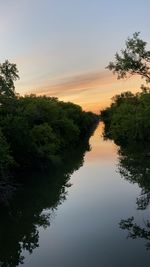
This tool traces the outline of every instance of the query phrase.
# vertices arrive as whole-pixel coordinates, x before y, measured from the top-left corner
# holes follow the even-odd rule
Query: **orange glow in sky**
[[[44,82],[35,89],[34,87],[35,85],[31,86],[32,89],[28,90],[25,87],[25,93],[29,94],[34,93],[38,95],[46,95],[54,97],[58,97],[61,100],[66,101],[70,101],[80,105],[84,110],[88,111],[92,111],[97,113],[105,107],[110,105],[111,99],[114,95],[119,94],[124,91],[129,91],[135,92],[140,90],[140,86],[142,82],[140,77],[136,76],[124,79],[125,80],[117,80],[116,76],[114,76],[111,72],[107,71],[101,72],[95,72],[84,74],[73,75],[68,77],[62,77],[56,78],[56,80],[50,83],[50,81]]]

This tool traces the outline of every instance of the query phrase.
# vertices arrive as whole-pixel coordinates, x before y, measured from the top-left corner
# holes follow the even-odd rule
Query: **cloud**
[[[117,79],[113,75],[107,71],[102,71],[104,72],[99,72],[85,73],[77,75],[74,75],[70,77],[59,78],[58,82],[47,85],[46,85],[41,88],[36,89],[35,92],[37,95],[43,94],[60,97],[63,96],[78,95],[87,91],[91,90],[92,88],[96,88],[103,85],[110,84]]]

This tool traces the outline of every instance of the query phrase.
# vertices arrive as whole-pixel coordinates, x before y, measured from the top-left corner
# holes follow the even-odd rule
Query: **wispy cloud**
[[[60,78],[57,82],[50,84],[48,84],[42,87],[35,90],[35,93],[39,95],[39,94],[43,94],[60,97],[63,96],[78,95],[79,97],[79,94],[84,93],[90,90],[98,87],[103,85],[110,84],[117,79],[110,73],[106,71],[102,71],[104,72],[99,72],[85,73],[77,75],[73,75],[69,77]]]

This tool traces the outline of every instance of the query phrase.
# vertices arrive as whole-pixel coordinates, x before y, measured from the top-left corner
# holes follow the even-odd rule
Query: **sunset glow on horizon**
[[[130,91],[135,92],[139,91],[142,82],[141,78],[137,76],[123,80],[117,80],[116,76],[112,75],[110,72],[106,71],[105,72],[79,75],[67,78],[58,79],[56,84],[46,85],[42,85],[44,86],[34,89],[35,88],[25,91],[25,94],[48,95],[46,96],[56,97],[60,100],[67,102],[72,102],[79,105],[86,111],[92,111],[98,114],[101,110],[110,105],[113,96],[120,93],[124,91]]]

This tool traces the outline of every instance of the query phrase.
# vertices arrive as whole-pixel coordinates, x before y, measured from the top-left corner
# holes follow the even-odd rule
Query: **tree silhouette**
[[[7,59],[4,63],[0,64],[0,96],[4,96],[11,97],[15,96],[15,90],[14,81],[18,79],[19,79],[18,72],[18,68],[17,70],[16,64],[10,63]]]
[[[110,62],[107,68],[115,73],[117,73],[119,79],[122,78],[127,77],[127,74],[134,75],[139,75],[143,78],[145,78],[147,83],[149,83],[150,81],[150,65],[149,67],[150,59],[150,51],[145,49],[147,48],[146,47],[147,43],[141,39],[139,37],[140,32],[135,32],[132,38],[128,38],[125,44],[126,44],[126,48],[121,50],[121,56],[117,53],[116,53],[114,62]]]

